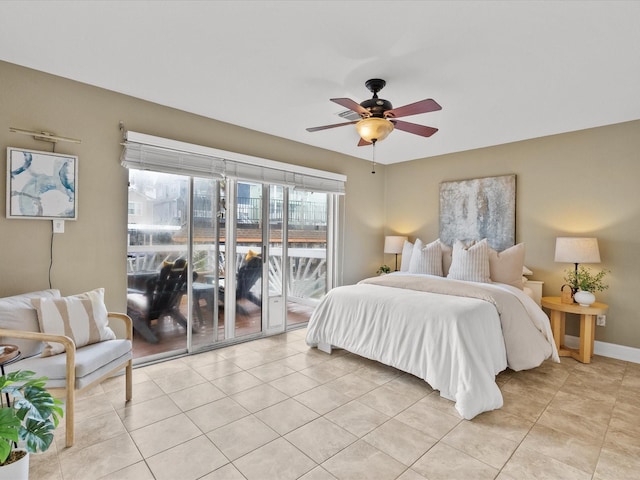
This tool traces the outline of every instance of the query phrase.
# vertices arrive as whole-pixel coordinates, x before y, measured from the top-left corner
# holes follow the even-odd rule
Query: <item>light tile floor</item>
[[[519,372],[505,371],[497,377],[505,402],[503,409],[479,415],[469,422],[460,418],[451,402],[443,399],[422,380],[340,350],[330,355],[306,347],[303,330],[134,369],[134,400],[125,405],[123,377],[112,378],[77,399],[76,445],[64,449],[64,427],[57,429],[55,444],[46,453],[31,456],[30,480],[156,479],[205,480],[337,479],[464,480],[486,479],[513,480],[533,479],[618,480],[640,478],[640,365],[596,356],[590,365],[566,358],[559,364],[548,361],[535,370]]]

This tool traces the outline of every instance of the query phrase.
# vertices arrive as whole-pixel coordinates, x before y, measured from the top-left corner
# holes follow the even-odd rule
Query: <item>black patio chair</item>
[[[251,252],[245,256],[236,276],[236,312],[243,315],[249,314],[244,307],[237,302],[241,300],[245,299],[261,308],[262,304],[261,296],[255,295],[251,290],[257,282],[262,276],[262,255]],[[219,286],[219,297],[221,302],[224,302],[224,286]]]
[[[151,326],[153,320],[160,320],[167,315],[187,329],[187,320],[180,311],[180,303],[187,289],[187,276],[188,272],[187,263],[184,259],[179,259],[172,263],[166,263],[157,275],[148,279],[144,293],[135,292],[127,293],[127,314],[132,318],[134,329],[144,337],[149,343],[157,343],[158,339]]]
[[[256,255],[251,257],[242,264],[238,271],[237,277],[236,294],[236,301],[242,299],[246,299],[258,306],[261,307],[262,304],[261,297],[256,296],[251,290],[258,280],[262,275],[262,259],[261,255]]]

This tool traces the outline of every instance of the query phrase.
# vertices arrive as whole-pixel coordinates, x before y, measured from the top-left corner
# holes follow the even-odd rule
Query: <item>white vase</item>
[[[16,462],[6,465],[0,467],[0,480],[28,480],[29,476],[29,452],[25,456]]]
[[[587,291],[583,291],[579,290],[574,295],[574,299],[579,305],[587,307],[595,302],[595,297],[593,293]]]

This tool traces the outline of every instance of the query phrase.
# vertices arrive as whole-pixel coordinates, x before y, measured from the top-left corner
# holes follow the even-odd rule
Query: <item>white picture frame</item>
[[[78,156],[11,147],[7,147],[7,171],[6,218],[11,219],[72,220],[76,220],[78,215],[77,188]]]

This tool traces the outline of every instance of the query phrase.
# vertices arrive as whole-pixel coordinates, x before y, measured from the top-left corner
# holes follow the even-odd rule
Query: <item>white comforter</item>
[[[558,358],[547,317],[533,300],[516,288],[501,284],[480,284],[415,274],[416,285],[405,289],[408,276],[387,275],[366,280],[356,285],[335,288],[325,296],[310,319],[306,341],[311,346],[337,347],[400,369],[424,379],[444,397],[456,402],[456,408],[463,418],[470,419],[482,412],[500,408],[503,403],[502,396],[494,377],[507,367],[518,370],[536,367],[549,357]],[[429,277],[423,286],[419,277]],[[433,288],[441,293],[422,291]]]

